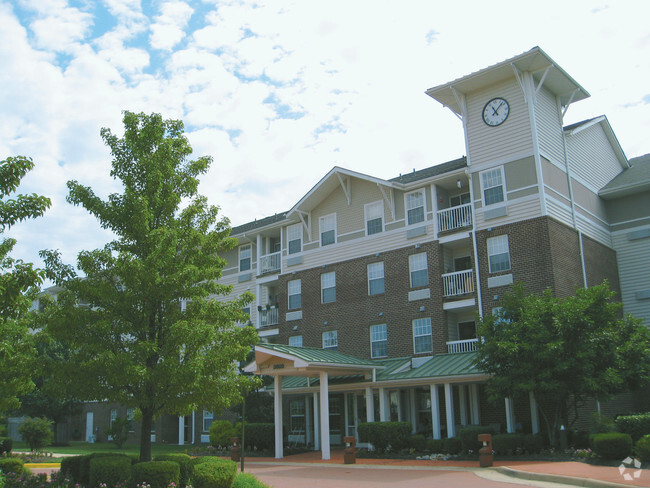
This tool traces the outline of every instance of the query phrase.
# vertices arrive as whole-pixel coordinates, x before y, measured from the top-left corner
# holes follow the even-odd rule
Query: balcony
[[[281,252],[276,252],[271,254],[265,255],[260,257],[259,269],[258,273],[261,275],[272,273],[276,273],[280,271],[281,265]]]
[[[453,341],[447,341],[447,352],[451,354],[460,353],[471,352],[476,351],[476,344],[478,341],[477,337],[472,339]]]
[[[278,308],[276,307],[267,309],[263,308],[258,310],[259,322],[259,327],[265,327],[269,326],[278,325],[279,321],[278,322],[279,317]]]
[[[437,213],[437,220],[439,232],[447,232],[471,226],[472,222],[471,203],[440,210]]]
[[[468,294],[474,292],[474,288],[473,269],[444,274],[442,275],[443,283],[443,297],[453,297]]]

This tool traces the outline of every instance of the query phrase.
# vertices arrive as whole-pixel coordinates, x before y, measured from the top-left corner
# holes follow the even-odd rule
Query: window
[[[498,203],[504,201],[503,172],[503,168],[501,167],[488,170],[481,173],[481,183],[484,205],[486,206]]]
[[[133,407],[129,407],[126,411],[126,418],[129,422],[128,426],[129,430],[129,432],[135,432],[135,424],[134,420],[135,416],[135,410]]]
[[[387,357],[387,328],[386,324],[381,324],[379,325],[370,326],[371,357],[374,358]]]
[[[299,279],[297,280],[293,280],[288,282],[288,309],[301,309],[301,280]]]
[[[214,415],[215,414],[211,411],[203,410],[203,432],[209,432],[210,427],[213,421]]]
[[[407,225],[410,225],[425,221],[424,190],[422,189],[406,194]]]
[[[414,352],[417,354],[422,353],[427,353],[432,352],[432,339],[431,318],[420,318],[413,321]]]
[[[508,236],[506,235],[499,236],[487,239],[487,247],[489,263],[489,272],[492,273],[509,270],[510,268],[509,245]]]
[[[246,271],[251,269],[251,244],[239,247],[239,265],[240,271]]]
[[[409,266],[411,285],[412,288],[425,286],[428,285],[427,253],[421,253],[420,254],[410,255],[409,258]]]
[[[458,336],[459,340],[468,340],[476,338],[476,329],[475,322],[471,321],[472,322],[458,322]]]
[[[370,263],[367,268],[368,278],[368,291],[369,295],[381,294],[385,292],[384,279],[384,262]]]
[[[337,350],[338,346],[338,336],[337,331],[327,331],[322,333],[322,337],[323,345],[323,349]]]
[[[117,409],[111,409],[110,412],[110,426],[112,429],[114,421],[117,419],[118,415]]]
[[[335,272],[329,272],[321,275],[321,297],[322,303],[328,303],[336,301],[336,276]]]
[[[289,337],[289,346],[298,347],[303,347],[303,339],[302,335],[298,336],[293,336]]]
[[[319,224],[321,240],[321,246],[324,246],[336,243],[336,214],[330,214],[319,219]]]
[[[367,235],[370,235],[382,232],[383,228],[384,207],[382,201],[371,203],[365,205],[365,211],[366,229]]]
[[[450,207],[454,207],[470,203],[470,194],[468,193],[463,193],[458,195],[450,197]]]
[[[299,223],[287,227],[288,254],[293,254],[298,253],[302,251],[302,225]]]

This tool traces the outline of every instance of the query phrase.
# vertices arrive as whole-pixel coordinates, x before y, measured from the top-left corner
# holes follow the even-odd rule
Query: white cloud
[[[169,1],[162,4],[160,8],[160,13],[150,27],[151,31],[150,44],[153,49],[170,50],[182,40],[185,36],[184,30],[194,10],[186,3],[181,1]]]

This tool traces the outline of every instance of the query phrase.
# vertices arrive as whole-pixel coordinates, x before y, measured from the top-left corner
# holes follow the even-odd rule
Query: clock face
[[[497,126],[502,124],[507,118],[509,114],[509,104],[504,98],[495,98],[486,103],[483,112],[483,121],[489,126]]]

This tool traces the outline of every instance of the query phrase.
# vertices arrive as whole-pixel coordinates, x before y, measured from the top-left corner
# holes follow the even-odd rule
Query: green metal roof
[[[260,344],[256,346],[282,353],[291,355],[308,362],[313,363],[335,364],[342,366],[369,366],[382,367],[378,362],[369,360],[361,359],[354,356],[338,352],[333,350],[314,348],[289,346],[281,344]]]

